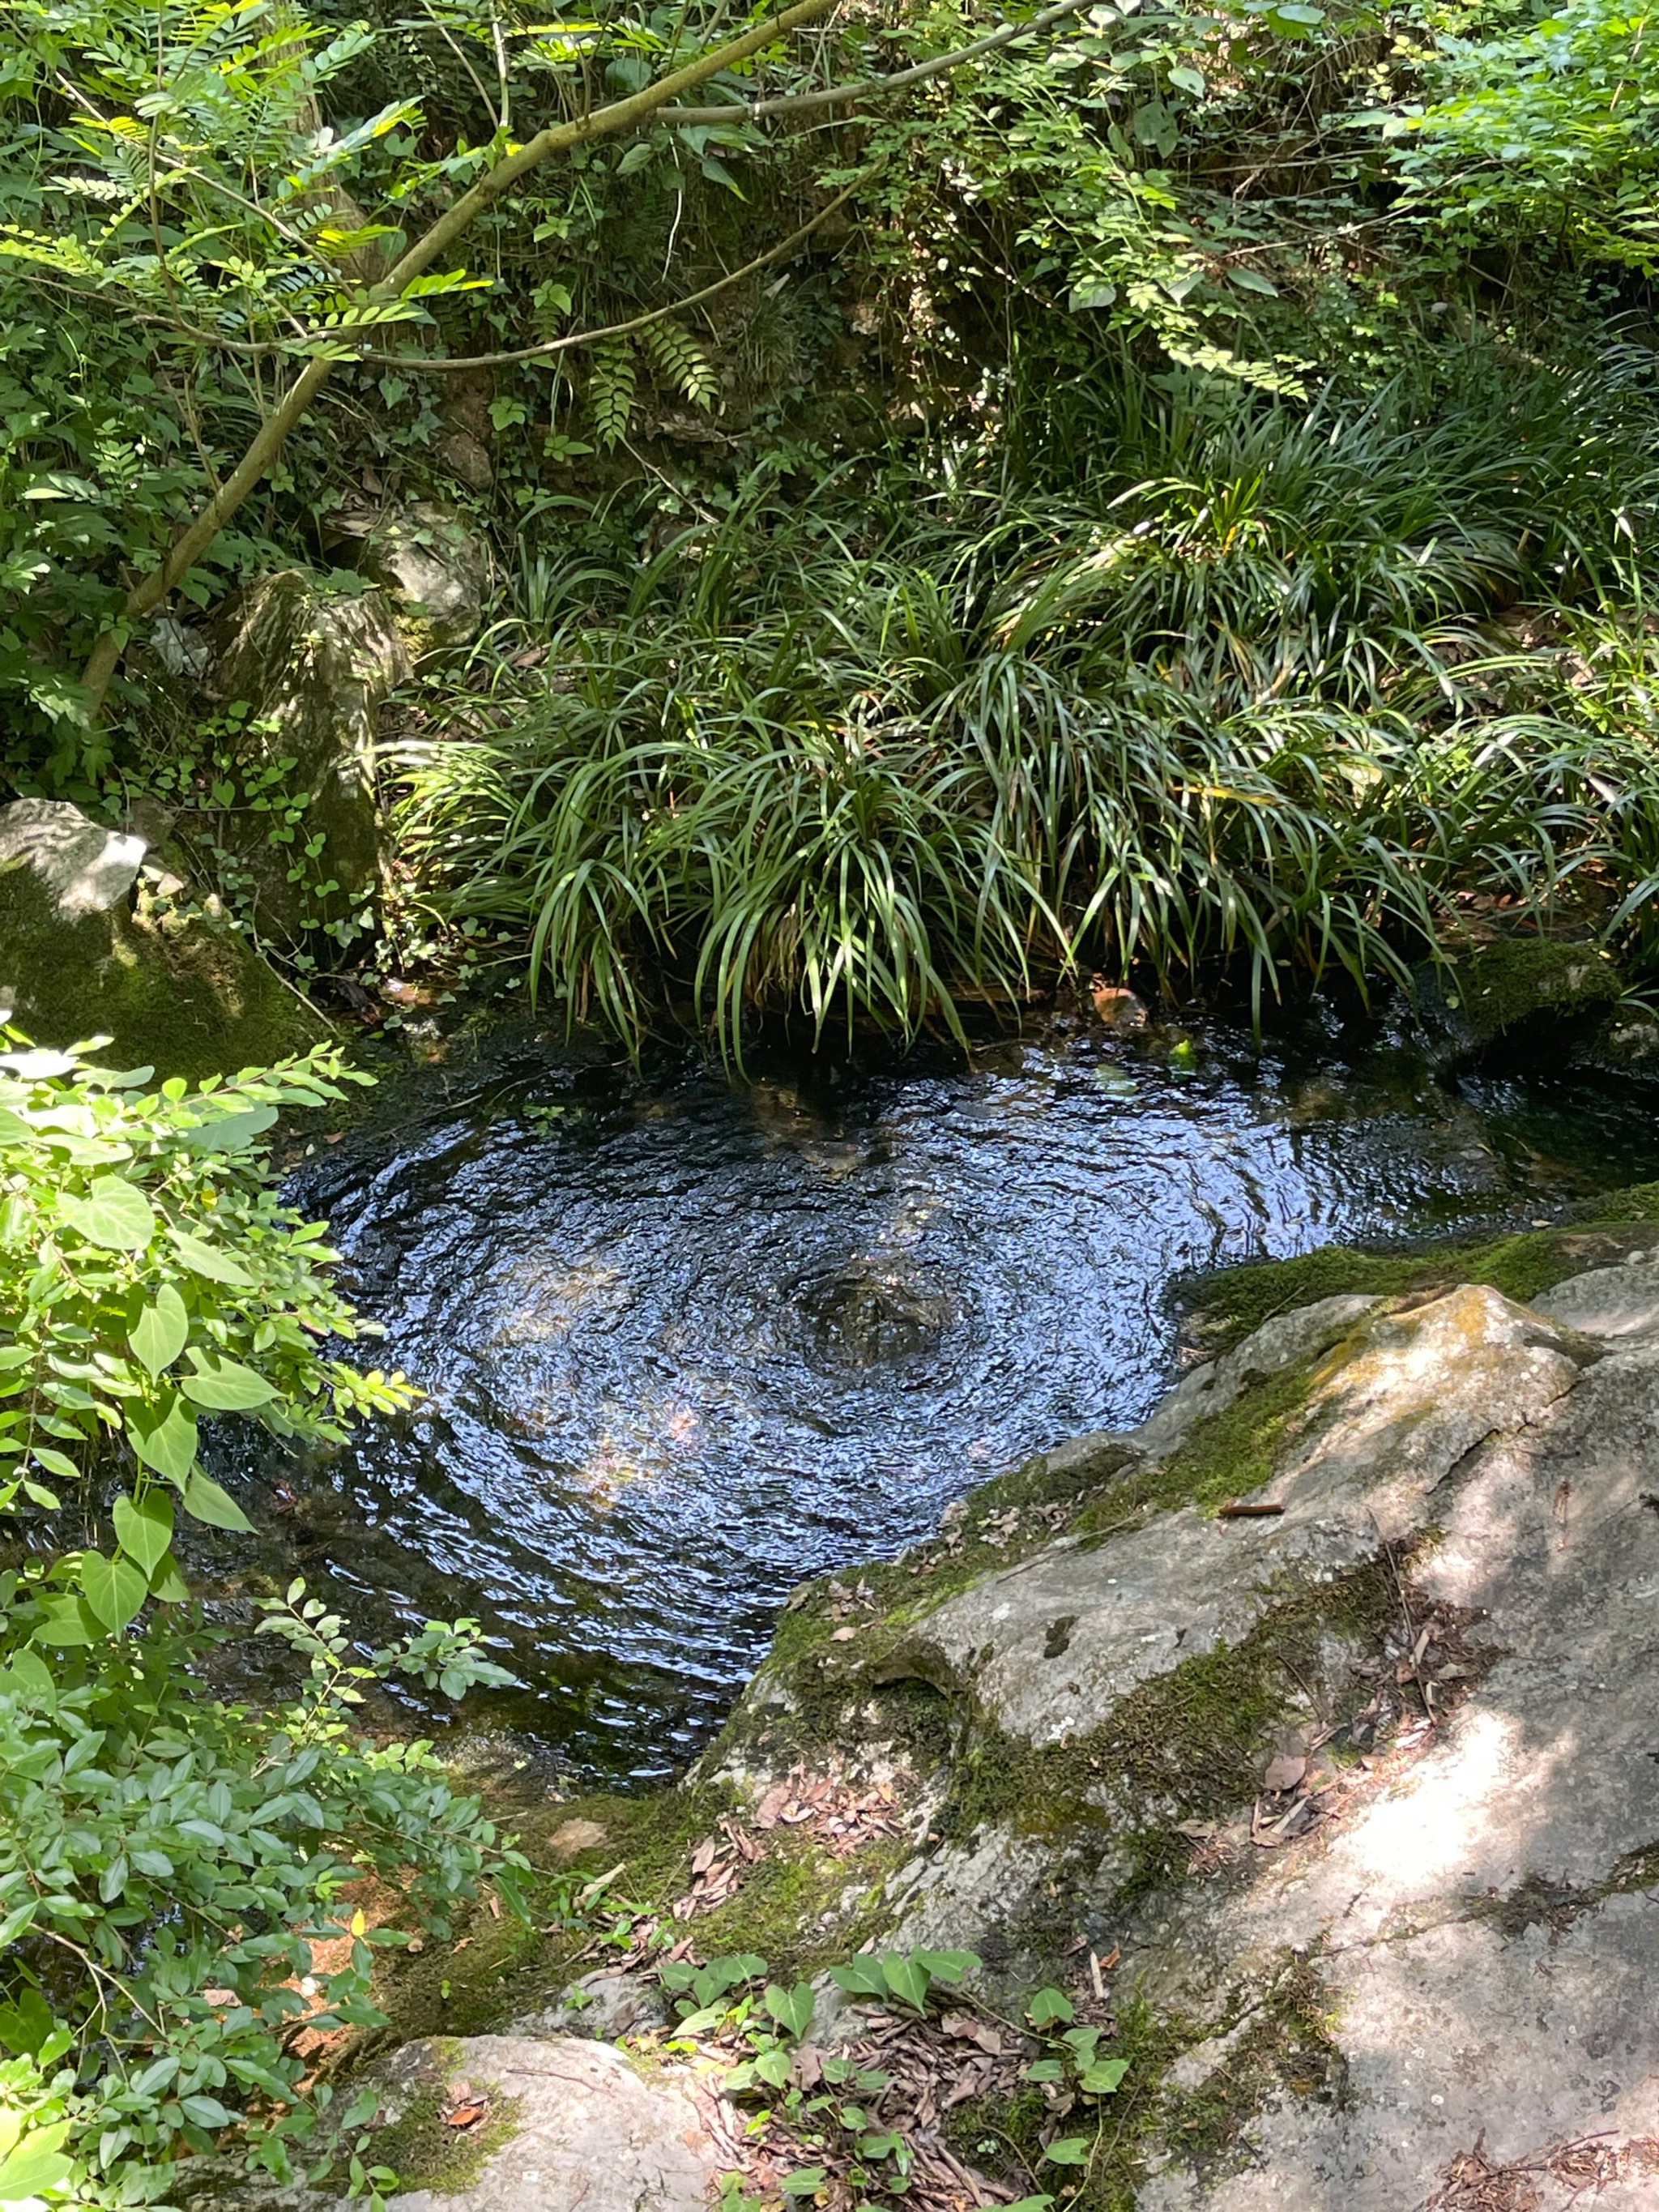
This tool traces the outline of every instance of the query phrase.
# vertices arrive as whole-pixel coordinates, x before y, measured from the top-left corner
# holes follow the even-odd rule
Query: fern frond
[[[596,441],[602,449],[610,449],[624,435],[633,410],[637,386],[638,360],[631,338],[621,336],[595,341],[591,348],[587,398],[589,417]]]
[[[648,325],[643,334],[653,368],[663,381],[673,386],[691,404],[705,410],[711,409],[720,388],[718,368],[710,352],[699,339],[670,319]]]

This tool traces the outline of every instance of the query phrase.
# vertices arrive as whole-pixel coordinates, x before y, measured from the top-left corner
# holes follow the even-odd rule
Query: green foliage
[[[1650,272],[1659,259],[1659,176],[1651,124],[1659,89],[1649,14],[1604,0],[1572,0],[1540,21],[1517,25],[1502,16],[1489,31],[1444,40],[1430,72],[1436,99],[1389,118],[1389,128],[1405,140],[1400,160],[1420,204],[1490,231],[1498,226],[1568,234],[1584,252]]]
[[[511,1679],[482,1656],[476,1622],[436,1623],[359,1663],[343,1624],[295,1583],[284,1599],[262,1601],[259,1628],[290,1646],[303,1686],[274,1711],[224,1704],[202,1678],[222,1634],[194,1614],[173,1549],[177,1511],[228,1529],[248,1526],[239,1507],[198,1464],[198,1419],[234,1412],[298,1443],[335,1440],[360,1413],[409,1403],[407,1385],[327,1356],[326,1340],[373,1333],[329,1285],[323,1232],[280,1205],[266,1147],[279,1112],[338,1102],[344,1068],[331,1052],[191,1088],[97,1066],[88,1048],[46,1052],[9,1030],[0,1061],[0,1508],[57,1516],[56,1547],[34,1547],[0,1576],[0,2042],[8,2051],[0,2186],[25,2197],[68,2186],[87,2204],[137,2204],[165,2197],[177,2154],[239,2147],[282,2177],[326,2112],[328,2093],[304,2094],[293,2027],[370,2025],[373,1953],[403,1938],[344,1900],[365,1875],[393,1879],[419,1924],[441,1929],[487,1876],[511,1899],[521,1859],[470,1799],[454,1794],[427,1746],[370,1742],[351,1723],[364,1683],[404,1674],[457,1698],[472,1683]],[[317,2148],[374,2191],[347,2116],[331,2116]],[[113,1548],[73,1544],[76,1513],[107,1521]]]
[[[295,1584],[285,1601],[265,1601],[261,1626],[283,1635],[306,1664],[307,1686],[289,1707],[263,1713],[216,1701],[196,1674],[218,1638],[195,1623],[154,1620],[138,1635],[101,1638],[48,1665],[40,1650],[56,1647],[50,1583],[39,1562],[0,1578],[0,1753],[7,1815],[0,1846],[0,1929],[8,1952],[0,2039],[15,2055],[9,2091],[39,2126],[67,2128],[65,2160],[93,2203],[137,2203],[167,2193],[169,2162],[178,2152],[244,2145],[269,2172],[284,2175],[329,2101],[301,2093],[304,2061],[289,2049],[293,2026],[373,2025],[370,1978],[374,1950],[404,1936],[367,1923],[348,1895],[366,1873],[396,1878],[418,1924],[441,1929],[487,1875],[508,1896],[521,1861],[471,1800],[454,1795],[426,1746],[375,1746],[352,1729],[359,1684],[422,1666],[410,1643],[353,1664],[341,1624]],[[447,1635],[454,1682],[507,1679],[480,1657],[468,1623]],[[331,1944],[338,1964],[319,1964],[318,1943]]]
[[[844,537],[824,514],[791,519],[762,495],[720,524],[685,532],[630,581],[583,561],[542,594],[546,678],[521,675],[520,631],[489,641],[483,734],[453,736],[454,695],[434,715],[446,734],[406,749],[405,845],[448,909],[476,927],[514,927],[575,1018],[594,1014],[634,1044],[653,1020],[652,976],[665,969],[726,1050],[738,1051],[750,1009],[803,1010],[817,1036],[834,1021],[954,1024],[962,988],[1018,1003],[1036,981],[1083,962],[1181,979],[1213,960],[1242,960],[1260,1005],[1291,977],[1396,975],[1437,947],[1452,891],[1503,890],[1545,912],[1573,874],[1597,870],[1626,901],[1616,928],[1645,927],[1641,890],[1659,868],[1649,750],[1633,714],[1595,723],[1561,696],[1557,714],[1493,719],[1498,694],[1455,673],[1486,643],[1480,625],[1518,590],[1609,590],[1646,542],[1656,480],[1644,393],[1538,374],[1494,417],[1489,401],[1425,420],[1423,396],[1403,383],[1363,409],[1272,402],[1184,386],[1168,392],[1126,374],[1096,413],[1080,487],[1024,503],[972,482],[924,502],[909,475],[892,488],[899,515]]]
[[[405,1406],[412,1395],[403,1381],[326,1356],[325,1340],[372,1333],[327,1282],[334,1253],[276,1197],[266,1145],[281,1109],[311,1109],[340,1099],[341,1058],[329,1051],[192,1090],[179,1079],[148,1092],[149,1072],[100,1069],[85,1051],[42,1052],[11,1030],[0,1060],[0,1510],[58,1510],[62,1491],[114,1464],[131,1487],[112,1510],[117,1550],[68,1552],[56,1564],[37,1639],[64,1648],[93,1643],[126,1626],[150,1595],[176,1601],[185,1595],[170,1547],[174,1508],[218,1528],[246,1527],[240,1508],[198,1463],[200,1417],[234,1411],[297,1443],[339,1441],[358,1414]]]

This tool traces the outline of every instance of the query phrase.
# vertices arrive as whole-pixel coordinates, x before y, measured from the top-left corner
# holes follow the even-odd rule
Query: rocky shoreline
[[[1522,1300],[1491,1282],[1427,1280],[1384,1294],[1363,1285],[1367,1255],[1346,1255],[1360,1285],[1273,1313],[1191,1370],[1138,1431],[1081,1438],[975,1492],[928,1546],[803,1589],[720,1743],[678,1792],[556,1808],[532,1856],[568,1863],[565,1926],[517,1934],[480,1915],[473,1962],[408,1960],[388,2002],[409,2043],[391,2065],[495,2098],[514,2122],[465,2172],[441,2160],[416,2208],[609,2208],[601,2165],[634,2204],[690,2209],[727,2173],[727,2202],[787,2203],[791,2135],[758,2122],[753,2091],[726,2096],[733,2020],[675,2020],[664,1964],[756,1954],[813,1991],[787,2080],[890,2023],[900,2082],[933,2069],[933,2091],[881,2093],[916,2162],[913,2203],[969,2205],[1044,2193],[1060,2204],[1164,2212],[1383,2212],[1585,2203],[1636,2212],[1659,2184],[1659,1224],[1636,1219],[1509,1241],[1547,1285]],[[1041,1984],[1126,2063],[1109,2101],[1028,2077],[1043,2041],[1029,1997]],[[953,2013],[848,1991],[825,1961],[941,1956],[975,1954]],[[597,2034],[623,2052],[581,2090],[561,2089],[557,2052],[591,2051]],[[832,2206],[864,2202],[832,2148],[808,2195]],[[1095,2144],[1083,2171],[1046,2160],[1080,2114]],[[1256,1269],[1231,1285],[1238,1314],[1258,1311],[1271,1287]],[[387,2092],[388,2151],[410,2106]],[[615,2087],[613,2149],[592,2104]],[[1243,1324],[1212,1309],[1208,1334],[1224,1341]]]

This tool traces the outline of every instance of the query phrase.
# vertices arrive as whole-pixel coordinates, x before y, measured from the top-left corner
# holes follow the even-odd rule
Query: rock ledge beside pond
[[[1455,2212],[1589,2203],[1626,2212],[1659,2197],[1659,1226],[1636,1218],[1451,1255],[1499,1281],[1446,1279],[1446,1258],[1292,1264],[1279,1285],[1317,1279],[1327,1294],[1268,1316],[1192,1370],[1138,1431],[1080,1438],[983,1487],[911,1554],[805,1587],[704,1771],[676,1793],[555,1808],[580,1879],[616,1876],[636,1917],[576,2003],[557,2002],[604,1948],[477,1923],[462,1992],[459,1955],[409,1962],[393,2008],[412,2027],[436,1975],[453,2027],[516,2027],[515,2057],[587,2049],[596,2066],[640,2068],[612,2148],[589,2149],[596,2174],[658,2154],[690,2189],[745,2139],[742,2117],[665,2049],[652,1929],[702,1959],[752,1949],[782,1978],[819,1977],[818,2044],[855,2033],[823,1970],[861,1948],[970,1950],[983,1962],[976,1994],[1006,2022],[1040,1984],[1059,1986],[1127,2062],[1078,2212]],[[928,2063],[987,2079],[954,2110],[941,2096],[902,2120],[967,2193],[1056,2189],[1043,2096],[943,2033]],[[514,2205],[507,2177],[536,2163],[527,2110],[492,2150],[491,2180],[410,2203]],[[510,2046],[489,2038],[422,2044],[452,2088]],[[543,2130],[569,2124],[587,2090],[549,2060]],[[1273,1286],[1255,1282],[1241,1301],[1260,1315]],[[779,2203],[777,2166],[748,2182]]]

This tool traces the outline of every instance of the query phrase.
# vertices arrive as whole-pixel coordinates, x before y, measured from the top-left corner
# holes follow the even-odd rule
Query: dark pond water
[[[742,1085],[688,1059],[641,1078],[547,1047],[501,1047],[486,1065],[437,1070],[388,1126],[357,1132],[298,1171],[295,1201],[329,1216],[361,1304],[389,1326],[385,1350],[428,1395],[421,1413],[362,1432],[349,1453],[309,1466],[252,1461],[234,1437],[218,1449],[290,1560],[375,1638],[426,1616],[479,1615],[526,1686],[483,1704],[495,1726],[611,1780],[672,1771],[706,1741],[763,1650],[783,1596],[800,1577],[911,1541],[974,1481],[1075,1431],[1140,1419],[1170,1374],[1170,1285],[1184,1272],[1331,1241],[1535,1219],[1598,1188],[1659,1176],[1654,1092],[1590,1077],[1439,1075],[1397,1038],[1345,1054],[1333,1032],[1259,1052],[1244,1032],[1192,1029],[1193,1065],[1171,1061],[1172,1032],[1044,1034],[976,1052],[971,1065],[924,1054],[876,1070],[762,1074]]]

